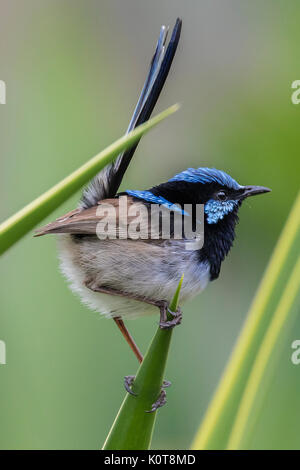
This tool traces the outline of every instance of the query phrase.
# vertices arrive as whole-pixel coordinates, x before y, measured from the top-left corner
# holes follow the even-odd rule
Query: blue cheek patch
[[[237,201],[232,200],[221,202],[222,201],[217,201],[213,199],[211,199],[205,204],[204,211],[207,216],[207,223],[210,224],[214,224],[223,219],[225,215],[226,215],[233,211],[238,205]]]

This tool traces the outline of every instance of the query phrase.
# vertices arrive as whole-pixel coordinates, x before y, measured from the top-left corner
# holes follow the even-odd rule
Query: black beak
[[[244,199],[250,196],[256,195],[259,194],[266,193],[272,191],[269,188],[261,186],[245,186],[243,191],[241,195],[241,199]]]

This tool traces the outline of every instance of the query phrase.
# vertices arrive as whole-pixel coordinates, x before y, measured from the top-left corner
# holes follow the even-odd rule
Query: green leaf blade
[[[132,389],[137,396],[127,394],[104,444],[103,450],[143,450],[148,449],[151,443],[152,436],[157,412],[148,413],[152,405],[158,397],[161,389],[162,384],[173,331],[173,329],[166,330],[158,329],[140,366],[135,379]],[[173,311],[177,310],[178,303],[183,277],[182,276],[169,308]]]
[[[244,448],[247,434],[247,427],[253,418],[253,414],[255,403],[258,399],[258,393],[264,378],[265,373],[270,362],[278,340],[286,323],[290,320],[289,315],[292,306],[299,292],[300,286],[300,256],[298,256],[298,260],[295,265],[287,282],[286,288],[284,290],[273,318],[264,338],[256,358],[247,382],[231,432],[228,443],[228,449],[239,449]]]
[[[3,253],[65,201],[100,171],[123,151],[131,147],[147,132],[163,120],[178,110],[179,105],[173,105],[164,111],[121,138],[102,151],[49,190],[23,208],[0,225],[0,255]]]
[[[286,288],[289,275],[292,270],[299,255],[300,221],[300,193],[299,193],[274,251],[251,307],[246,322],[221,380],[200,427],[192,447],[194,449],[223,449],[228,447],[229,438],[231,441],[230,446],[238,441],[232,437],[232,430],[244,396],[249,378],[252,371],[261,346],[268,331],[271,326],[274,313]]]

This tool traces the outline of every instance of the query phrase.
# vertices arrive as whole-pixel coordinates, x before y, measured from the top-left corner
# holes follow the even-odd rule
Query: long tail
[[[135,128],[149,119],[168,75],[177,47],[180,37],[182,22],[178,17],[168,45],[166,49],[166,42],[168,30],[165,26],[162,26],[154,55],[151,62],[149,71],[140,96],[129,125],[127,133]],[[118,190],[125,172],[138,145],[138,141],[135,146],[121,154],[117,158],[114,162],[106,166],[89,184],[84,190],[80,204],[80,208],[85,209],[95,205],[102,199],[114,197]]]

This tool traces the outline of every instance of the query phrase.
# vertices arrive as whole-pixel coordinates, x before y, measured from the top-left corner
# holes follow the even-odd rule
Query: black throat
[[[199,250],[199,261],[202,262],[208,261],[210,265],[210,280],[218,279],[222,262],[232,247],[235,236],[235,227],[238,221],[238,206],[234,211],[227,215],[216,224],[208,224],[205,218],[204,235],[204,244],[201,250]],[[168,182],[152,188],[150,190],[154,195],[162,196],[170,202],[181,204],[187,204],[204,203],[208,200],[208,192],[212,192],[218,187],[214,184],[209,184],[205,185],[185,182],[179,182]]]
[[[213,280],[218,278],[222,262],[230,250],[233,244],[235,236],[235,227],[238,221],[237,209],[226,216],[216,224],[209,224],[205,221],[204,236],[204,246],[199,252],[199,259],[201,262],[208,261],[210,265],[210,279]]]

